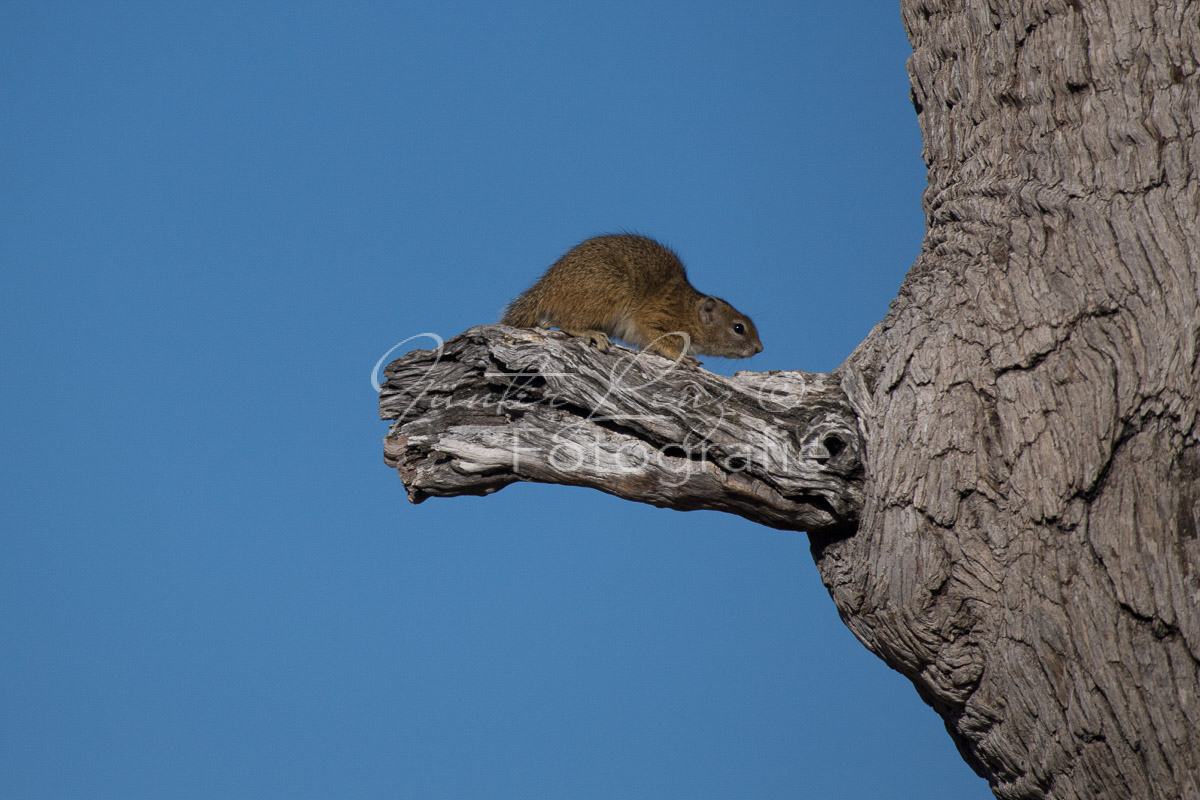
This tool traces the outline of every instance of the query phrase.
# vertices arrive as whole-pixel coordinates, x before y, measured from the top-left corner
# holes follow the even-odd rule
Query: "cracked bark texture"
[[[914,50],[908,66],[928,167],[924,248],[887,316],[842,368],[861,370],[866,390],[859,400],[868,432],[864,510],[857,535],[813,547],[820,572],[845,622],[865,645],[907,676],[944,719],[961,752],[1001,798],[1200,798],[1200,453],[1196,392],[1200,379],[1200,200],[1196,172],[1200,162],[1199,2],[903,0],[903,19]]]
[[[682,510],[710,509],[738,514],[766,526],[833,537],[851,530],[862,503],[862,440],[858,417],[838,380],[832,375],[800,372],[740,373],[732,378],[680,367],[667,358],[615,345],[604,355],[581,339],[558,332],[495,325],[474,327],[434,350],[415,350],[388,365],[380,397],[380,416],[394,421],[384,444],[385,463],[396,467],[413,503],[430,497],[493,493],[515,481],[569,484],[599,489],[632,500]]]

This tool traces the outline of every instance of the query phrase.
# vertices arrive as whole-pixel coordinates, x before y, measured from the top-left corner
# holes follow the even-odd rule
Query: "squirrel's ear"
[[[709,296],[704,296],[698,303],[698,311],[701,322],[706,325],[712,325],[716,320],[718,304],[716,298]]]

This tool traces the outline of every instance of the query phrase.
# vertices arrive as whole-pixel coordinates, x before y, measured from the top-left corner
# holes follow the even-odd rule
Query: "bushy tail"
[[[537,304],[531,296],[532,290],[526,292],[511,302],[506,308],[501,323],[515,327],[537,327],[540,320]]]

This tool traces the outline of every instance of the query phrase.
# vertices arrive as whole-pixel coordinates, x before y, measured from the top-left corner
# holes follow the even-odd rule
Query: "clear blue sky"
[[[806,535],[774,532],[726,515],[663,511],[568,487],[514,486],[492,497],[408,503],[396,475],[383,464],[370,367],[394,342],[423,331],[449,336],[489,320],[565,248],[594,233],[633,228],[665,240],[684,256],[694,282],[754,316],[767,350],[750,362],[713,362],[714,369],[832,369],[883,315],[921,245],[924,168],[904,64],[909,53],[896,2],[608,3],[6,3],[0,11],[0,344],[3,494],[0,527],[0,795],[13,798],[990,798],[910,684],[861,647],[841,624],[811,562]]]

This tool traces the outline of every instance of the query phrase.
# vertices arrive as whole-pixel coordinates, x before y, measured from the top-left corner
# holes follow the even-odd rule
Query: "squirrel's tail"
[[[536,301],[531,297],[532,291],[527,291],[509,304],[506,308],[500,323],[516,327],[524,327],[528,328],[537,327],[542,320]]]

